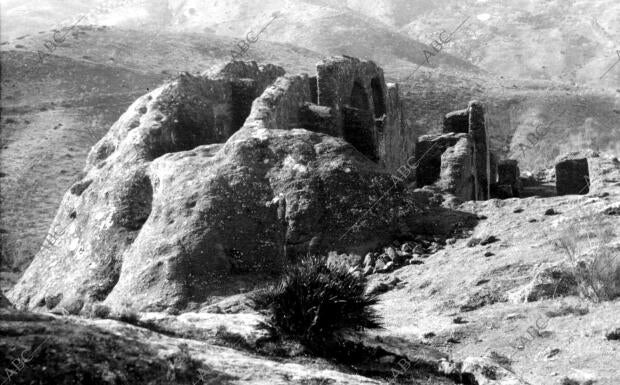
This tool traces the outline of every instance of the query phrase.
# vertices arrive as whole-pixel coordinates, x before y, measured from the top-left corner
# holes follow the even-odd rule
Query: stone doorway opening
[[[359,151],[372,161],[378,161],[375,145],[374,134],[374,118],[370,108],[368,95],[364,87],[359,81],[355,81],[352,88],[350,100],[350,105],[343,105],[343,133],[344,139],[350,143]]]
[[[375,123],[378,129],[383,129],[385,119],[387,115],[386,112],[387,112],[385,104],[383,88],[382,88],[380,80],[377,78],[373,78],[371,81],[371,85],[373,102]]]

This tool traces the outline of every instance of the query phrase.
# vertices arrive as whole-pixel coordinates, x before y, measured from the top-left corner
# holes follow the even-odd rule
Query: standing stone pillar
[[[475,200],[485,200],[489,199],[488,192],[490,188],[489,184],[488,169],[487,165],[488,161],[488,153],[486,129],[485,124],[484,109],[482,105],[479,101],[471,101],[468,106],[469,116],[469,131],[474,143],[474,158]]]

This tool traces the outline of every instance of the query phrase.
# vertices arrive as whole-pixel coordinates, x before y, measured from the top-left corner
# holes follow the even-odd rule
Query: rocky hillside
[[[620,112],[619,65],[605,73],[616,61],[620,8],[615,0],[569,1],[280,0],[248,1],[151,0],[35,1],[0,0],[0,100],[0,380],[23,384],[337,384],[618,385],[620,291]],[[272,315],[256,298],[304,255],[319,253],[361,281],[384,327],[375,330],[343,329],[323,341],[330,354],[320,353],[274,326]],[[522,172],[540,173],[519,179],[524,197],[463,202],[434,184],[420,189],[407,181],[418,172],[421,159],[413,163],[417,136],[441,133],[447,112],[464,109],[475,98],[485,109],[487,139],[456,132],[461,148],[431,153],[443,180],[478,186],[478,171],[467,168],[481,160],[467,150],[482,143],[501,159],[516,159]],[[557,196],[553,166],[559,155],[586,150],[574,164],[587,165],[587,194]],[[307,310],[313,329],[326,314],[322,303]],[[444,31],[456,31],[436,56],[431,45]],[[231,63],[231,51],[247,45],[241,59],[259,63]],[[319,289],[318,301],[337,302]],[[303,289],[291,297],[305,298]]]
[[[39,247],[63,192],[76,178],[89,149],[136,97],[154,88],[166,79],[183,72],[196,73],[227,62],[238,41],[225,35],[244,39],[248,31],[257,32],[268,25],[256,42],[252,43],[244,58],[280,65],[290,73],[314,73],[314,64],[328,54],[346,54],[371,58],[384,66],[387,81],[404,81],[401,91],[408,130],[419,135],[437,131],[446,112],[464,107],[467,100],[480,99],[487,107],[492,149],[503,156],[519,159],[524,170],[535,171],[549,166],[558,153],[586,148],[617,152],[617,121],[620,99],[618,92],[554,81],[502,78],[482,73],[465,60],[458,59],[458,49],[480,21],[476,18],[442,17],[436,3],[418,3],[378,2],[370,7],[363,1],[335,2],[227,2],[207,7],[199,2],[185,1],[177,2],[105,1],[94,7],[87,7],[81,2],[62,2],[62,12],[57,11],[58,2],[9,2],[3,4],[2,42],[0,56],[2,67],[1,173],[6,189],[2,189],[2,236],[11,238],[2,244],[16,271],[2,273],[4,278],[14,281]],[[426,60],[424,52],[437,33],[457,26],[467,20],[441,53]],[[408,18],[432,15],[422,20],[438,20],[432,31],[410,38],[397,30],[407,24]],[[71,25],[78,13],[84,16],[51,53],[45,48],[46,41],[53,40],[54,29]],[[527,136],[542,126],[548,134],[531,142]],[[51,54],[42,60],[37,51]],[[480,69],[494,72],[481,64]],[[269,40],[291,43],[278,44]]]
[[[615,385],[620,377],[616,364],[620,334],[618,322],[619,301],[591,293],[586,297],[577,295],[591,284],[604,284],[598,294],[620,295],[617,276],[619,243],[620,161],[601,157],[596,168],[604,178],[589,195],[468,202],[452,209],[441,207],[413,219],[409,226],[420,234],[414,239],[389,245],[375,261],[364,261],[361,266],[372,264],[368,290],[380,294],[379,310],[385,320],[383,331],[344,336],[350,348],[361,353],[339,363],[310,356],[300,347],[287,345],[256,325],[265,320],[248,294],[242,294],[195,305],[181,315],[136,311],[130,308],[114,310],[100,306],[80,310],[65,309],[54,314],[20,312],[9,308],[1,296],[0,329],[6,336],[0,344],[0,365],[7,368],[12,359],[24,368],[10,376],[17,385],[32,382],[62,384],[77,379],[97,384],[128,383],[204,383],[256,384],[260,383],[407,384],[440,384],[539,385],[590,384]],[[599,263],[601,268],[592,282],[572,268],[574,259]],[[388,266],[381,262],[390,255],[407,256],[406,261]],[[456,236],[450,231],[455,228],[465,229]],[[20,356],[28,359],[28,365],[21,365]]]
[[[599,87],[616,87],[620,80],[620,73],[617,69],[602,76],[619,59],[616,53],[620,32],[620,4],[614,0],[591,1],[566,1],[562,0],[548,1],[524,0],[508,2],[480,1],[459,1],[446,0],[429,3],[434,7],[419,14],[400,30],[406,34],[420,38],[457,21],[465,14],[472,17],[472,23],[463,29],[458,41],[448,52],[499,75],[561,81],[582,84],[587,83]]]

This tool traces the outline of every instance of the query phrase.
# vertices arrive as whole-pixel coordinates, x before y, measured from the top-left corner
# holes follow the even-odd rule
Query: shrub
[[[612,300],[620,296],[620,258],[617,245],[608,245],[616,234],[608,222],[598,222],[589,228],[570,227],[561,235],[556,244],[566,255],[568,260],[573,267],[575,277],[576,277],[581,295],[595,302]]]
[[[581,278],[583,289],[585,296],[597,302],[613,300],[620,296],[620,255],[617,254],[617,250],[603,246],[599,248],[593,258],[588,261],[579,261],[577,270]]]
[[[107,318],[115,319],[119,321],[138,326],[140,326],[140,316],[130,303],[124,301],[121,306],[110,313]]]
[[[341,265],[327,265],[325,258],[309,257],[300,261],[300,263],[289,267],[284,276],[278,284],[259,291],[254,298],[258,306],[270,311],[269,327],[281,334],[298,340],[310,348],[323,347],[325,342],[332,341],[336,331],[348,331],[381,328],[380,318],[373,308],[378,301],[377,296],[365,294],[366,280],[363,276],[350,273]]]
[[[224,345],[235,349],[242,348],[249,349],[250,347],[245,338],[241,334],[230,332],[225,325],[219,325],[216,331],[215,338]]]
[[[139,320],[139,315],[132,309],[124,308],[120,313],[118,319],[123,322],[131,324],[137,324]]]
[[[92,316],[95,318],[100,318],[105,319],[106,317],[107,319],[110,314],[111,310],[109,306],[101,304],[102,303],[97,303],[92,305]]]

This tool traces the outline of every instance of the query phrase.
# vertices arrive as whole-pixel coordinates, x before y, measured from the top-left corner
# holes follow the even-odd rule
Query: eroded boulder
[[[72,309],[76,313],[87,303],[102,302],[113,307],[131,306],[138,310],[178,308],[216,294],[229,294],[245,276],[255,280],[258,276],[280,270],[285,263],[305,254],[333,251],[363,255],[380,244],[389,242],[397,225],[401,204],[400,186],[394,186],[389,174],[343,139],[303,129],[303,108],[312,97],[307,76],[280,77],[256,99],[242,128],[232,134],[238,121],[233,85],[241,81],[255,84],[246,91],[250,96],[267,82],[262,79],[278,72],[272,68],[254,68],[255,64],[242,76],[255,76],[249,80],[220,76],[212,78],[185,76],[138,99],[92,150],[83,178],[65,196],[51,228],[46,244],[8,296],[20,308]]]

